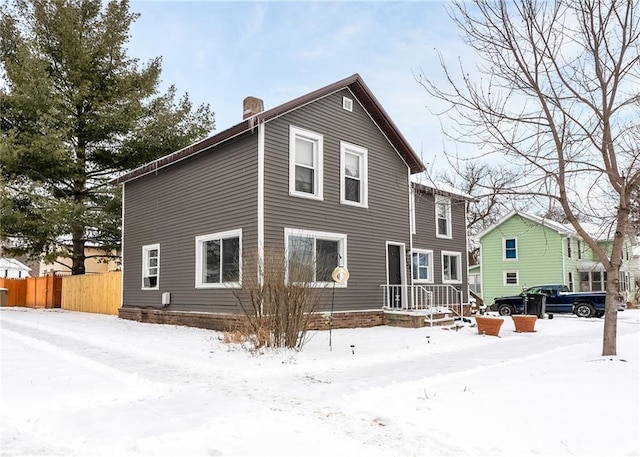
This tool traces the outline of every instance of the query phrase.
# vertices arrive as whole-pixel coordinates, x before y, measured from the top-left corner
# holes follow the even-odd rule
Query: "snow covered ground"
[[[313,332],[302,353],[282,352],[257,355],[219,341],[222,333],[190,328],[125,321],[115,317],[54,310],[3,308],[0,312],[1,340],[1,455],[120,456],[162,455],[169,456],[267,455],[272,456],[408,456],[489,455],[493,456],[564,455],[640,456],[639,392],[640,310],[629,310],[618,314],[618,357],[600,357],[603,320],[562,316],[537,322],[535,334],[515,334],[511,320],[505,320],[500,337],[481,336],[468,325],[458,331],[435,328],[409,329],[386,327],[332,331],[332,351],[328,332]]]

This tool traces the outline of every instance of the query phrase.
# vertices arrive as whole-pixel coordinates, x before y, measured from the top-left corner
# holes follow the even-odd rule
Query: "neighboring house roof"
[[[32,269],[24,264],[15,259],[3,257],[0,260],[0,270],[13,270],[30,272]]]
[[[271,120],[319,99],[343,89],[348,88],[354,95],[389,141],[408,165],[412,173],[418,173],[425,170],[424,164],[361,78],[359,74],[355,74],[349,77],[331,84],[268,110],[263,111],[221,132],[147,164],[112,180],[111,184],[118,184],[132,180],[170,165],[193,155],[204,151],[234,137],[253,129],[257,125]]]
[[[572,227],[542,217],[529,214],[515,210],[505,216],[493,225],[488,228],[484,231],[476,235],[475,238],[479,240],[480,239],[516,215],[529,220],[535,223],[549,228],[557,232],[561,235],[569,235],[578,236],[577,232]]]
[[[501,219],[493,225],[477,235],[474,238],[478,240],[514,216],[518,215],[540,225],[550,228],[555,231],[564,236],[568,236],[581,237],[571,224],[562,224],[546,218],[529,214],[521,211],[514,210]],[[597,242],[606,242],[613,240],[613,232],[609,223],[597,224],[581,222],[580,224],[585,231]]]

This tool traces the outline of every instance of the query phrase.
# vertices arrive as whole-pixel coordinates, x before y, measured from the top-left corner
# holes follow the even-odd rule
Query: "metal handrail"
[[[462,291],[451,285],[435,285],[420,284],[416,285],[381,285],[383,293],[383,308],[395,310],[434,310],[434,308],[446,308],[461,316],[463,313],[463,296]]]

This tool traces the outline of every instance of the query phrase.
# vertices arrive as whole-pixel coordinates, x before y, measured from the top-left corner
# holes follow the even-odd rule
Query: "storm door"
[[[387,243],[387,292],[388,296],[386,305],[391,308],[402,308],[405,298],[403,287],[404,244],[395,244]]]

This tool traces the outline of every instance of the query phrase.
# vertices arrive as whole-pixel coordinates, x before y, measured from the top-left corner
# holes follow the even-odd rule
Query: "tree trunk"
[[[84,254],[85,247],[83,237],[85,231],[77,231],[73,233],[73,237],[72,244],[73,242],[72,260],[72,266],[71,271],[72,275],[81,275],[85,274],[85,252]]]
[[[603,356],[617,355],[617,309],[619,290],[619,268],[607,268],[606,299],[606,303],[604,319],[603,347],[602,352]]]

